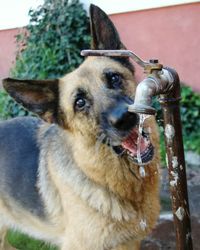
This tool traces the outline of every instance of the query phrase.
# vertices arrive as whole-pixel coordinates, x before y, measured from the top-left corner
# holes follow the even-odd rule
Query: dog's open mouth
[[[114,149],[117,154],[124,155],[126,154],[132,161],[138,164],[144,164],[142,165],[149,163],[153,158],[154,152],[154,148],[150,141],[149,134],[143,131],[142,132],[142,133],[139,140],[139,132],[138,128],[133,128],[135,129],[132,129],[128,136],[123,140],[122,141],[121,145],[117,146],[114,147]]]

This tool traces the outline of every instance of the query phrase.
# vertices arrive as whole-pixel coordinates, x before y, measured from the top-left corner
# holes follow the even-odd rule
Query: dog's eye
[[[106,75],[106,76],[108,83],[108,87],[111,88],[121,88],[122,82],[122,78],[120,74],[111,72],[107,72]]]
[[[83,98],[80,97],[76,99],[75,104],[75,108],[78,110],[83,110],[86,104],[86,100]]]

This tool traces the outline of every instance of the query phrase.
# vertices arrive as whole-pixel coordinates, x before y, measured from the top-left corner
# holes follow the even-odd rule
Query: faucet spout
[[[152,106],[152,100],[153,96],[162,95],[164,95],[172,92],[175,87],[175,84],[177,80],[176,72],[174,70],[167,68],[163,68],[162,70],[158,71],[154,71],[146,78],[141,82],[138,85],[136,89],[135,98],[134,104],[130,105],[127,109],[131,112],[153,115],[157,112],[156,111]]]

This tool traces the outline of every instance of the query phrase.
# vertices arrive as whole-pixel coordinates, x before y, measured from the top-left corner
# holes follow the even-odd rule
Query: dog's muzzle
[[[109,139],[109,143],[112,147],[115,153],[120,156],[126,156],[135,163],[138,164],[142,162],[142,164],[148,164],[153,158],[154,152],[154,148],[151,142],[150,137],[148,132],[143,129],[139,139],[139,117],[137,113],[128,112],[128,105],[131,103],[130,98],[122,98],[119,102],[119,97],[115,105],[111,108],[109,108],[107,112],[104,112],[103,117],[103,130],[106,135]],[[138,159],[138,149],[140,152],[140,159]]]

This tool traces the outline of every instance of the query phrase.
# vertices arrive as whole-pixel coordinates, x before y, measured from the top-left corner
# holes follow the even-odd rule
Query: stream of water
[[[139,114],[139,126],[138,130],[139,130],[138,134],[137,145],[137,157],[138,163],[140,167],[139,168],[139,173],[141,177],[145,177],[146,174],[145,171],[144,165],[142,161],[141,154],[141,142],[143,129],[145,120],[151,116],[152,115],[143,114]]]

